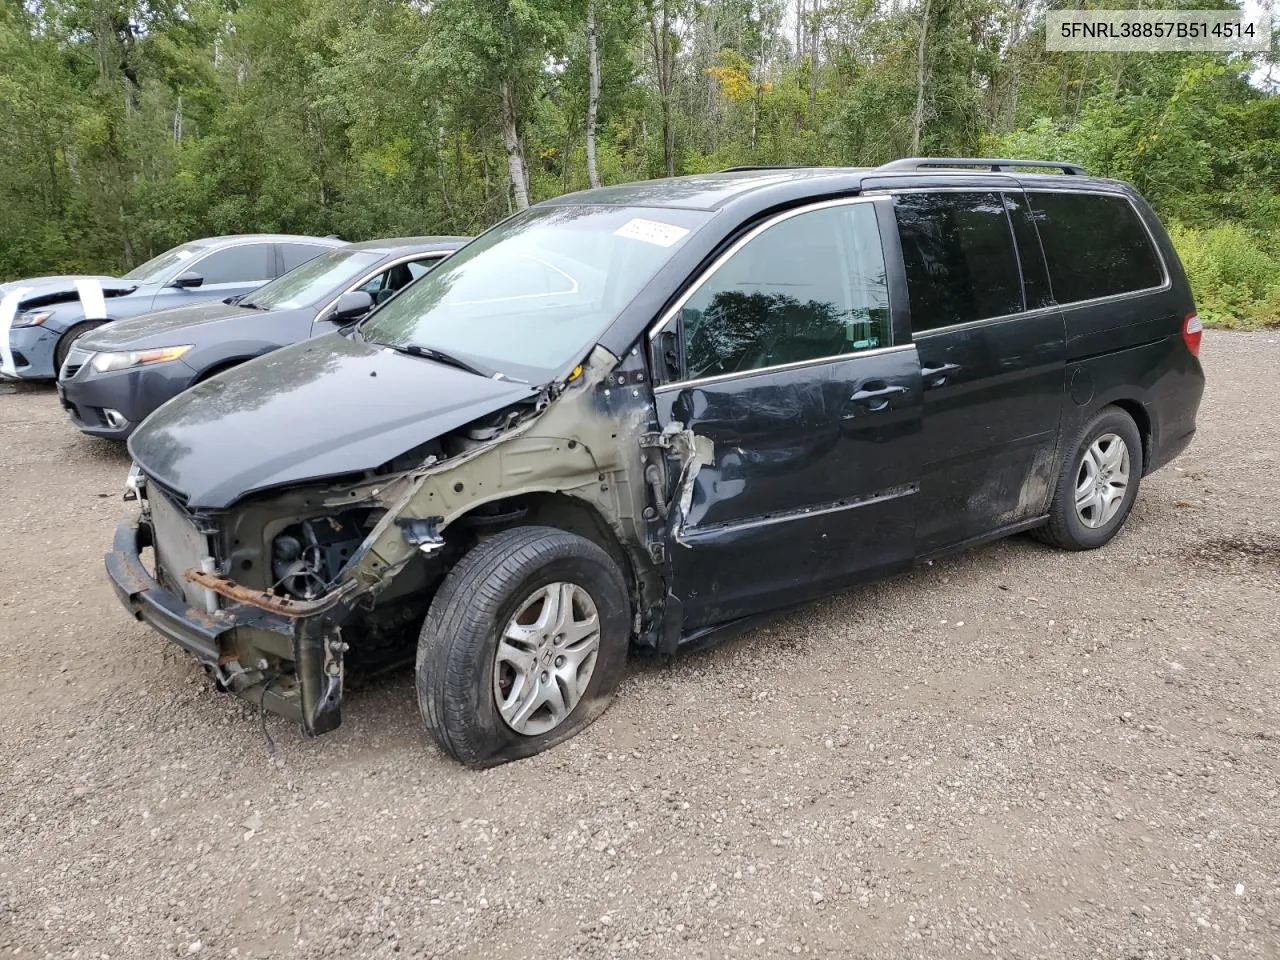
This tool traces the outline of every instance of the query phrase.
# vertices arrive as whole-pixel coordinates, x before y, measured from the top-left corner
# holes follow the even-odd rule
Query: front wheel
[[[1093,417],[1081,431],[1059,474],[1047,524],[1034,533],[1039,539],[1054,546],[1072,550],[1094,549],[1107,543],[1116,535],[1127,519],[1137,495],[1144,465],[1141,437],[1132,417],[1118,407],[1106,407]]]
[[[54,363],[54,378],[59,377],[63,366],[69,353],[75,342],[102,325],[106,321],[86,321],[77,324],[68,329],[59,340],[55,348]]]
[[[628,590],[620,570],[606,551],[585,538],[553,528],[529,526],[502,531],[475,547],[449,572],[431,604],[419,638],[416,677],[419,704],[428,729],[446,752],[471,767],[486,767],[533,755],[577,734],[604,711],[625,667],[630,630]]]

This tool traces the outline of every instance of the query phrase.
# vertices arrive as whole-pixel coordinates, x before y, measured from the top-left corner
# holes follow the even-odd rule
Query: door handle
[[[949,362],[934,366],[923,366],[920,371],[926,387],[939,387],[945,384],[949,375],[961,369],[960,365]]]
[[[884,387],[875,389],[861,389],[855,392],[850,398],[852,402],[864,405],[872,412],[878,412],[887,409],[889,405],[889,398],[909,392],[906,387],[899,385],[889,385]]]

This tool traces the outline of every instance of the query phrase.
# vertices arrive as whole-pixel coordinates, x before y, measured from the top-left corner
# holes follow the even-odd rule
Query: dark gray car
[[[59,372],[58,393],[74,422],[84,433],[105,438],[126,439],[141,421],[162,404],[198,382],[271,350],[340,328],[386,300],[465,242],[465,238],[426,237],[379,240],[341,246],[313,259],[246,296],[140,316],[93,332],[74,345]]]
[[[244,295],[327,250],[346,245],[340,239],[270,234],[254,234],[201,239],[170,249],[118,278],[103,276],[57,276],[23,279],[0,285],[0,379],[55,379],[74,341],[100,326],[146,313]]]

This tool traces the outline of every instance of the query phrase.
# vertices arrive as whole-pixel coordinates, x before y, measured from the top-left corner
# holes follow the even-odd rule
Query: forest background
[[[875,165],[905,155],[1061,158],[1136,184],[1170,226],[1207,323],[1223,326],[1280,326],[1280,54],[1269,54],[1051,53],[1045,50],[1045,3],[1032,0],[123,0],[0,0],[0,280],[61,273],[116,273],[178,243],[201,236],[268,231],[339,235],[346,239],[477,232],[526,204],[589,186],[756,164]],[[1228,3],[1197,0],[1187,7],[1231,9]]]

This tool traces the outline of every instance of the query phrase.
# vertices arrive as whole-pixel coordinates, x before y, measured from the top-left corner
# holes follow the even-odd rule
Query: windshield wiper
[[[502,375],[494,371],[484,369],[471,362],[467,361],[441,350],[416,344],[383,344],[394,350],[413,356],[426,358],[440,363],[452,366],[485,378],[492,378]]]
[[[262,311],[270,309],[266,307],[250,301],[240,300],[234,305],[244,308]]]

